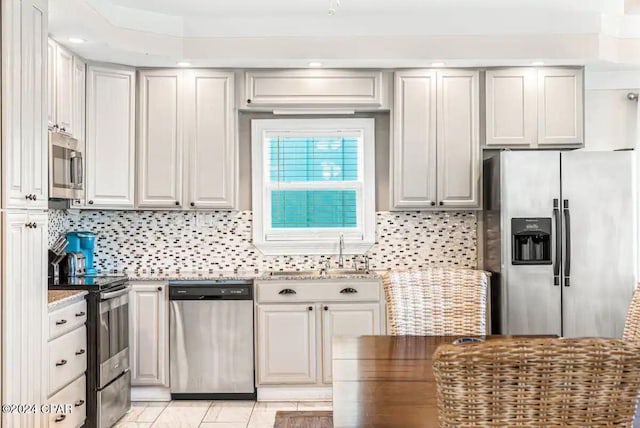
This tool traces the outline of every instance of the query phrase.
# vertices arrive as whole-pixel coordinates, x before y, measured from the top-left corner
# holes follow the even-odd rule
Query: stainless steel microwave
[[[49,197],[60,199],[82,199],[84,195],[83,148],[78,140],[57,132],[49,132]]]

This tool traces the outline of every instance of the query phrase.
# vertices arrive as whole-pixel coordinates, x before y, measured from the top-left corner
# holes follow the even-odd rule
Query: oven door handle
[[[104,292],[100,294],[100,299],[102,300],[106,300],[118,297],[126,294],[129,292],[129,288],[125,288],[123,289],[111,292]]]

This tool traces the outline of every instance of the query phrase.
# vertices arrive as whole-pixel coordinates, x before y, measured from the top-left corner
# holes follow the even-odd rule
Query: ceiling
[[[173,66],[180,61],[187,61],[196,66],[235,67],[303,67],[313,60],[322,61],[326,67],[406,67],[427,65],[434,61],[444,61],[449,65],[519,65],[537,61],[562,64],[598,64],[602,66],[640,66],[640,15],[629,13],[635,11],[639,0],[342,0],[334,16],[327,14],[331,0],[50,0],[49,30],[53,38],[90,60],[119,63],[137,66]],[[82,45],[68,45],[69,37],[79,37],[87,41]]]

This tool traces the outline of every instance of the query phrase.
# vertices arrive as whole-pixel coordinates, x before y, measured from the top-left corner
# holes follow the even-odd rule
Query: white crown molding
[[[309,58],[320,60],[328,67],[425,67],[433,60],[446,61],[448,66],[528,65],[533,59],[553,64],[579,65],[602,62],[640,66],[640,15],[623,16],[624,0],[553,0],[561,5],[553,9],[552,2],[541,0],[527,2],[529,8],[508,7],[501,9],[472,7],[461,9],[408,8],[409,0],[397,0],[406,7],[393,11],[374,8],[355,16],[346,5],[336,16],[295,12],[299,14],[276,13],[288,0],[275,0],[276,11],[264,16],[255,12],[242,15],[234,11],[238,6],[228,5],[218,14],[203,14],[199,16],[178,16],[125,6],[144,3],[150,9],[150,0],[64,0],[50,3],[50,30],[53,38],[66,45],[69,36],[82,36],[88,43],[71,46],[74,51],[90,60],[120,63],[135,66],[174,66],[177,61],[187,60],[197,67],[306,67]],[[159,0],[159,10],[177,8],[167,0]],[[506,0],[484,0],[484,4],[495,6]],[[350,0],[358,7],[363,8],[362,0]],[[187,6],[195,8],[195,0],[187,0]],[[258,0],[237,0],[244,5]],[[536,2],[545,7],[532,7]]]

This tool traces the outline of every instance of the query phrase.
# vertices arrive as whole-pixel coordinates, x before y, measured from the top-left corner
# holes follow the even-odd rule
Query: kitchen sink
[[[359,275],[368,274],[369,272],[363,270],[349,269],[329,269],[326,274],[327,276],[336,275]]]
[[[292,271],[272,271],[270,272],[270,276],[274,277],[283,276],[320,276],[320,271],[314,270]]]

